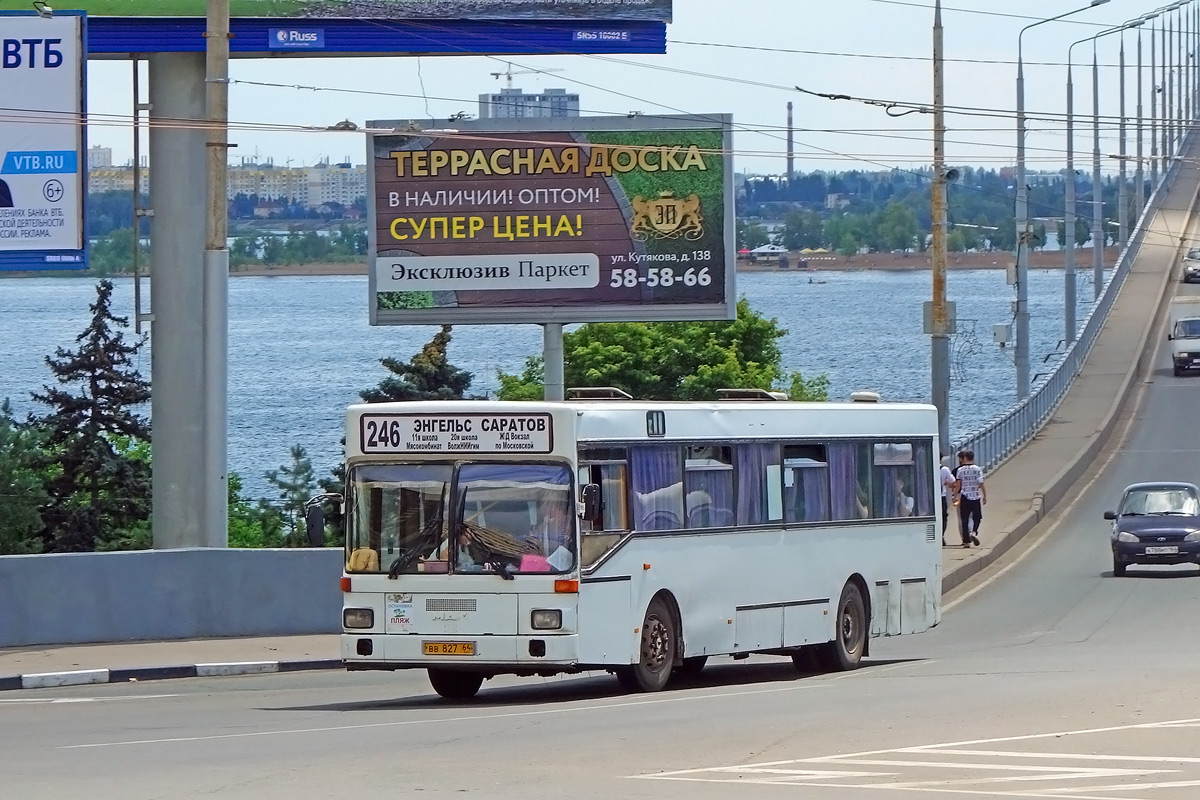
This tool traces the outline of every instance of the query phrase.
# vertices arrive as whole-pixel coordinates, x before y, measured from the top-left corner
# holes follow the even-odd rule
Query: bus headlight
[[[531,612],[531,628],[538,630],[554,630],[561,629],[562,625],[562,611],[558,609],[536,609]]]
[[[343,610],[343,627],[353,629],[368,629],[373,627],[374,623],[373,614],[373,610],[368,608],[347,608]]]

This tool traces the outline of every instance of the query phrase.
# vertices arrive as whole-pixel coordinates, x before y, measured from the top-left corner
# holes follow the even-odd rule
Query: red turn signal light
[[[579,588],[579,584],[578,580],[570,579],[562,579],[554,581],[554,591],[557,593],[578,593]]]
[[[340,580],[340,588],[343,593],[347,593],[351,592],[351,577],[342,577]]]

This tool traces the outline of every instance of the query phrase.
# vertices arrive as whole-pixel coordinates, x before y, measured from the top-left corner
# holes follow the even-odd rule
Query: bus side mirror
[[[306,507],[305,524],[309,547],[324,547],[325,523],[322,505],[318,502]]]
[[[600,486],[597,484],[587,484],[582,487],[582,500],[584,508],[583,515],[583,519],[589,522],[596,523],[601,521],[602,509],[600,495]]]

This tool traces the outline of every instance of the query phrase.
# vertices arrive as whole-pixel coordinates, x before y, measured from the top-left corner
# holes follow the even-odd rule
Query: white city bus
[[[696,674],[710,656],[784,655],[805,666],[813,655],[827,669],[854,669],[867,652],[870,637],[923,632],[940,619],[941,563],[936,410],[931,406],[874,402],[806,403],[735,400],[667,403],[624,400],[577,400],[557,403],[470,401],[355,405],[347,413],[346,559],[341,657],[348,670],[425,668],[436,692],[450,698],[471,698],[486,678],[500,674],[543,675],[607,669],[630,691],[662,690],[672,675]]]

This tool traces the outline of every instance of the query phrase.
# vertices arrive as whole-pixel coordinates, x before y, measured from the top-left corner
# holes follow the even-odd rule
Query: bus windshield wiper
[[[440,531],[443,518],[439,515],[433,519],[421,530],[417,542],[409,549],[396,558],[389,569],[388,578],[394,580],[404,571],[427,549],[431,542],[436,543],[436,536]]]

